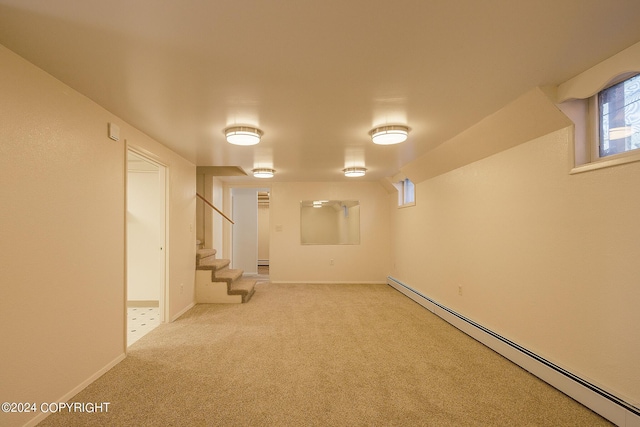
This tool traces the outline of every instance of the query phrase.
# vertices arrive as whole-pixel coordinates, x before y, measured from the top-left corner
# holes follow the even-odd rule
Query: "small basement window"
[[[398,207],[415,206],[415,187],[413,182],[407,178],[406,178],[394,184],[394,186],[398,192]]]
[[[640,161],[640,74],[632,74],[628,73],[619,77],[614,83],[587,99],[576,99],[567,101],[559,105],[562,111],[575,122],[575,143],[573,147],[573,159],[574,163],[570,173],[575,174],[632,162]]]
[[[603,90],[596,95],[598,127],[597,142],[598,148],[597,152],[599,158],[620,154],[640,148],[640,75],[636,75]]]

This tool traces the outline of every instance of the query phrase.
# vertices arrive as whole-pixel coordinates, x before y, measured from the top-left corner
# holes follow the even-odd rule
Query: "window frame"
[[[587,103],[587,118],[586,122],[587,130],[586,134],[587,144],[587,162],[582,164],[576,164],[571,170],[571,174],[573,174],[634,162],[640,161],[640,149],[635,149],[605,156],[600,156],[600,116],[598,96],[604,91],[624,81],[640,75],[638,72],[622,73],[609,82],[606,86],[590,97],[586,99]],[[575,151],[574,153],[574,162],[575,160]]]
[[[599,98],[602,93],[616,85],[636,77],[640,76],[640,73],[626,73],[619,76],[602,89],[588,99],[589,117],[589,122],[588,122],[590,138],[590,145],[591,163],[603,159],[611,159],[625,156],[631,153],[637,153],[640,148],[630,150],[618,153],[602,156],[601,157],[600,151],[601,139],[600,141],[601,116],[599,102]]]
[[[416,205],[416,199],[415,184],[408,178],[404,178],[392,184],[398,192],[398,208],[402,208],[414,206]],[[406,182],[411,183],[411,201],[407,202],[407,187]]]

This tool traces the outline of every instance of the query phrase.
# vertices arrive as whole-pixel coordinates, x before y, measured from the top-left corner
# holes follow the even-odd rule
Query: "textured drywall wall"
[[[640,400],[640,391],[637,380],[640,376],[640,343],[636,326],[640,323],[640,287],[637,282],[640,275],[640,235],[638,183],[640,179],[640,162],[574,175],[569,174],[569,149],[571,128],[566,128],[417,184],[416,207],[392,210],[393,276],[448,307],[637,405]],[[396,196],[390,195],[389,204],[393,206]]]
[[[367,282],[384,283],[389,270],[389,209],[387,205],[388,192],[378,183],[367,182],[331,183],[304,182],[300,183],[272,183],[270,206],[270,279],[275,282]],[[300,204],[301,200],[358,200],[360,204],[360,245],[302,245],[300,238]]]
[[[158,143],[0,45],[0,188],[2,237],[0,241],[0,342],[0,401],[5,402],[56,402],[69,397],[102,371],[124,356],[126,344],[125,325],[125,209],[126,141],[169,167],[169,230],[170,250],[168,275],[170,315],[175,315],[193,303],[195,240],[193,229],[195,218],[195,167]],[[23,425],[41,414],[0,414],[0,425]],[[120,142],[107,138],[107,125],[111,121],[122,127]]]

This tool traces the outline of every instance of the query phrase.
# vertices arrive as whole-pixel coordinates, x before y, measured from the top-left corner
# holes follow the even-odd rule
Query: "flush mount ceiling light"
[[[254,177],[259,178],[271,178],[274,176],[275,170],[270,168],[257,168],[252,170]]]
[[[263,133],[260,129],[254,127],[242,126],[233,126],[225,129],[224,133],[228,142],[235,145],[241,145],[245,146],[258,144]]]
[[[360,177],[365,175],[367,169],[363,167],[351,167],[343,169],[344,175],[347,177]]]
[[[407,126],[399,125],[390,125],[388,126],[383,126],[375,128],[369,132],[373,142],[380,145],[388,145],[400,143],[406,140],[408,136],[409,129]]]

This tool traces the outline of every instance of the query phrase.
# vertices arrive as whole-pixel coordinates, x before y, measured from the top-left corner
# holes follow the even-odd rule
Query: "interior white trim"
[[[640,152],[637,150],[630,151],[610,156],[600,158],[597,160],[573,167],[570,172],[570,174],[576,174],[609,167],[640,161]]]
[[[374,285],[378,285],[387,284],[386,282],[372,281],[271,281],[271,283],[276,284],[353,284]]]
[[[170,179],[169,175],[170,171],[168,163],[161,160],[158,156],[143,148],[129,143],[125,138],[125,163],[127,167],[125,174],[125,275],[128,276],[128,264],[127,251],[129,235],[126,216],[127,214],[127,203],[129,187],[128,182],[129,177],[128,172],[135,172],[127,170],[130,164],[129,158],[129,154],[131,154],[143,162],[157,167],[157,172],[161,183],[160,188],[160,196],[159,200],[162,207],[160,210],[160,222],[159,226],[162,234],[160,243],[163,249],[161,272],[161,284],[159,304],[160,310],[161,322],[166,322],[169,317],[170,311],[170,289],[168,281],[169,275],[169,249],[170,221],[169,217],[170,207]],[[126,308],[125,311],[125,346],[127,341],[126,330]],[[126,285],[125,296],[128,292],[129,284],[127,281]]]
[[[170,322],[173,322],[179,318],[188,311],[196,305],[196,304],[197,303],[193,302],[187,306],[186,307],[171,318]]]
[[[57,403],[61,403],[66,402],[72,398],[104,374],[126,358],[126,354],[124,352],[84,381],[60,398],[54,401]],[[42,421],[52,413],[50,412],[39,412],[38,415],[26,423],[23,427],[31,427],[36,425]]]
[[[586,99],[592,96],[616,80],[619,76],[640,71],[640,43],[637,43],[587,70],[565,82],[559,85],[557,91],[557,103],[561,103],[573,99]]]
[[[640,427],[640,409],[613,394],[551,362],[514,342],[507,339],[426,296],[389,275],[387,279],[387,284],[483,344],[492,349],[536,376],[617,425],[624,427]]]

